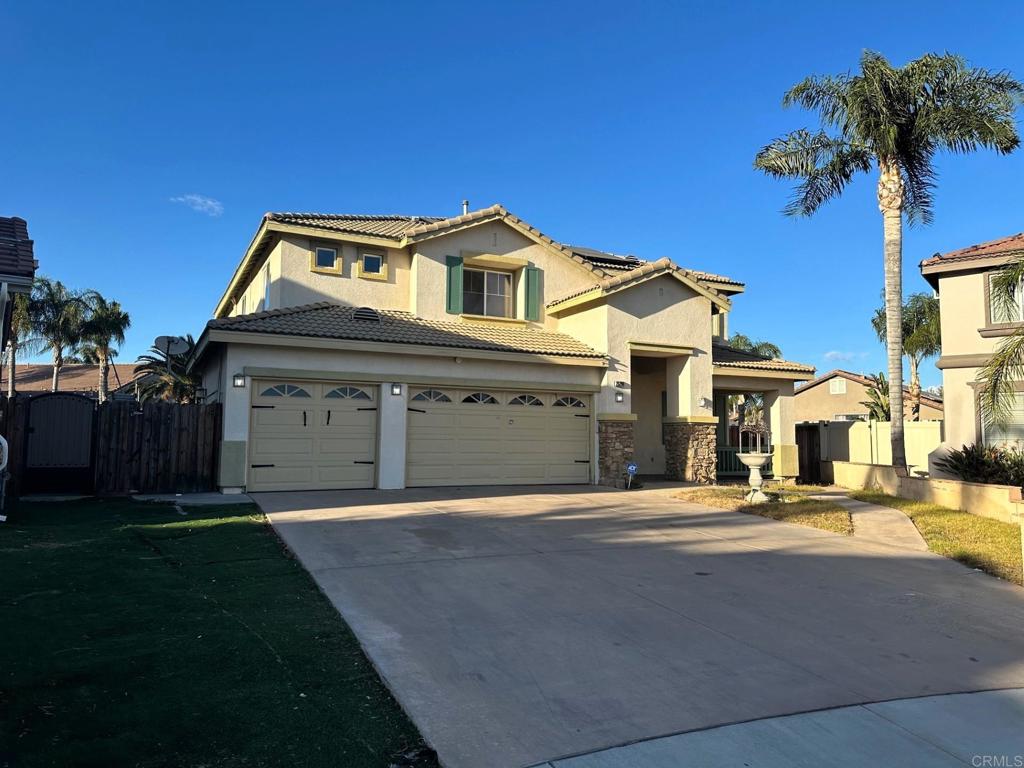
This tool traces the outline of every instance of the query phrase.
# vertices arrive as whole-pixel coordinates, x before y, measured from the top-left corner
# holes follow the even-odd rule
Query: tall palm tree
[[[29,295],[24,293],[18,293],[13,296],[9,336],[7,348],[8,383],[7,393],[8,397],[13,397],[16,393],[15,379],[16,381],[17,352],[25,343],[32,331],[29,307]]]
[[[126,330],[130,327],[130,318],[117,301],[109,301],[94,291],[88,295],[89,314],[82,331],[83,342],[87,345],[90,357],[96,360],[99,368],[98,399],[100,403],[106,402],[109,394],[108,380],[110,363],[116,352],[116,346],[124,343]]]
[[[782,354],[780,347],[771,342],[763,341],[755,341],[743,334],[733,334],[728,340],[728,345],[737,350],[748,352],[767,358],[779,358]]]
[[[58,392],[60,372],[66,356],[74,352],[82,340],[82,334],[88,311],[88,306],[82,295],[69,289],[60,282],[44,277],[36,278],[29,302],[29,313],[31,320],[31,335],[22,347],[35,351],[50,350],[52,357],[53,372],[50,391]]]
[[[799,180],[794,196],[784,209],[785,215],[808,216],[842,192],[858,172],[878,171],[877,198],[883,221],[887,355],[891,396],[893,465],[899,473],[907,473],[903,423],[902,328],[902,221],[929,223],[932,217],[932,196],[936,175],[933,158],[941,150],[963,154],[984,147],[1006,155],[1020,144],[1014,117],[1024,89],[1009,73],[970,67],[963,58],[950,54],[929,54],[896,68],[878,53],[867,51],[862,55],[859,73],[808,78],[787,92],[782,103],[818,112],[822,127],[816,132],[797,130],[768,144],[756,156],[754,166],[772,177]]]
[[[195,403],[197,390],[201,384],[199,377],[187,370],[187,364],[195,349],[195,343],[192,335],[184,337],[187,344],[187,350],[180,354],[168,354],[154,346],[150,348],[150,354],[143,355],[138,358],[135,370],[135,379],[138,383],[139,400],[168,400],[183,403]]]
[[[939,300],[935,296],[922,293],[911,294],[902,307],[902,339],[903,351],[909,363],[910,382],[909,389],[912,421],[920,421],[921,389],[919,373],[921,363],[926,358],[938,355],[941,350],[939,311]],[[877,309],[871,322],[880,342],[885,343],[887,336],[886,310],[884,306]]]

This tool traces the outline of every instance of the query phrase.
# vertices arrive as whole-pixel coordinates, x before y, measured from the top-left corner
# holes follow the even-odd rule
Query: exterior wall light
[[[392,383],[391,386],[391,394],[394,396],[400,396],[402,393],[402,385],[399,383]]]
[[[236,388],[245,388],[245,378],[244,374],[237,373],[232,376],[232,386]]]
[[[624,402],[624,393],[620,391],[619,392],[615,392],[615,401],[616,403],[620,403]]]

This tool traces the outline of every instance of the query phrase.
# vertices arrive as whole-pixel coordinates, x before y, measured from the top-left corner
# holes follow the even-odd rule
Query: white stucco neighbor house
[[[206,400],[223,403],[223,436],[218,483],[226,491],[374,488],[483,484],[623,483],[628,462],[636,462],[640,473],[704,482],[738,468],[724,413],[730,393],[762,392],[773,441],[775,475],[786,479],[798,475],[793,416],[793,383],[813,378],[813,367],[736,352],[727,346],[727,315],[744,285],[727,277],[686,269],[665,258],[652,262],[559,243],[497,205],[448,218],[383,215],[265,214],[198,342],[191,366],[201,374]]]

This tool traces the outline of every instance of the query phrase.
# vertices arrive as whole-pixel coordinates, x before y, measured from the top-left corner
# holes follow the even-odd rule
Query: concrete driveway
[[[663,490],[621,492],[588,487],[538,487],[254,494],[254,499],[349,623],[385,680],[448,767],[527,766],[657,737],[792,713],[927,695],[1024,686],[1024,591],[935,555],[862,542],[812,529],[678,502]]]

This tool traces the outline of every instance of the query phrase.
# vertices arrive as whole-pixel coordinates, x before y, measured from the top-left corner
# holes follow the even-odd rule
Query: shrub
[[[960,479],[969,482],[1016,486],[1024,488],[1024,453],[1016,449],[973,445],[965,445],[962,449],[950,451],[947,456],[935,462],[938,467]]]

